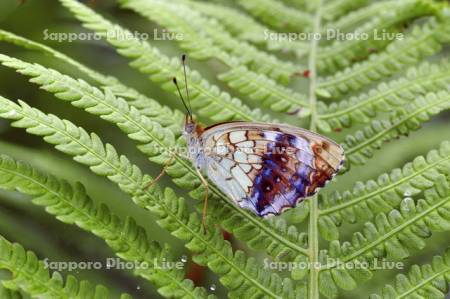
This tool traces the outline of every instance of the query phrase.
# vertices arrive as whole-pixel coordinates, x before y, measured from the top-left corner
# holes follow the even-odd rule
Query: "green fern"
[[[51,47],[0,29],[0,41],[19,47],[21,51],[0,50],[0,64],[26,77],[49,95],[74,107],[73,122],[37,109],[43,103],[14,102],[0,95],[0,118],[11,120],[13,126],[39,137],[98,176],[107,178],[148,215],[152,214],[157,225],[175,238],[165,239],[159,234],[147,233],[147,217],[143,226],[138,218],[88,194],[83,184],[68,181],[51,174],[51,164],[43,172],[30,154],[28,163],[0,154],[0,188],[8,191],[0,196],[8,198],[7,204],[14,207],[22,204],[12,192],[25,194],[59,221],[76,226],[104,241],[116,255],[126,261],[151,264],[148,269],[135,269],[132,275],[152,284],[161,296],[168,298],[223,298],[225,290],[208,289],[187,277],[185,269],[161,269],[153,265],[154,259],[173,261],[179,250],[172,243],[184,245],[196,264],[207,267],[224,287],[229,298],[350,298],[353,290],[374,276],[375,269],[340,267],[348,263],[371,263],[385,259],[396,262],[415,256],[419,249],[426,254],[444,243],[431,244],[426,239],[437,231],[447,237],[450,229],[450,143],[440,136],[441,145],[424,156],[406,138],[424,126],[437,127],[436,116],[447,126],[450,103],[448,47],[450,40],[448,4],[437,0],[368,1],[364,0],[265,1],[131,0],[116,0],[117,8],[129,10],[127,16],[141,15],[140,24],[147,30],[149,25],[182,35],[184,39],[161,43],[139,39],[128,29],[101,16],[99,6],[89,7],[76,0],[59,0],[60,8],[102,38],[135,69],[152,81],[150,95],[122,82],[119,76],[106,75]],[[346,162],[336,182],[281,216],[261,220],[238,206],[210,182],[206,229],[202,225],[200,213],[203,202],[191,201],[203,199],[206,191],[194,167],[181,152],[187,146],[182,134],[183,113],[173,105],[172,96],[179,94],[170,79],[185,76],[177,53],[181,50],[202,63],[192,62],[186,73],[194,114],[207,124],[234,120],[288,123],[332,135],[345,148]],[[69,275],[65,283],[59,273],[50,274],[36,255],[0,236],[0,267],[12,273],[12,278],[1,276],[0,298],[19,298],[23,295],[40,298],[109,298],[107,288],[78,280]],[[433,258],[432,265],[412,266],[408,273],[399,273],[394,283],[384,280],[382,291],[370,298],[443,298],[448,291],[449,259],[448,249],[444,256]],[[368,40],[315,39],[295,40],[273,40],[267,37],[285,34],[325,35],[329,30],[368,35]],[[120,143],[121,152],[101,139],[110,137],[100,126],[98,135],[84,128],[84,119],[77,119],[84,111],[117,127],[112,143]],[[392,161],[392,148],[413,160],[398,169],[398,163],[387,168],[377,166],[376,151],[380,151],[386,161]],[[145,173],[136,161],[148,160],[145,166],[156,174],[163,168],[171,179],[151,184],[156,179]],[[377,40],[374,30],[405,34],[405,39]],[[278,265],[310,265],[282,272],[267,265],[274,262]],[[424,148],[431,148],[434,144],[423,137]],[[364,173],[370,167],[370,174],[381,173],[374,179]],[[226,240],[221,229],[231,234],[231,241]],[[185,80],[178,80],[184,93]],[[73,124],[83,121],[83,127]],[[86,50],[94,45],[83,45]]]
[[[65,282],[61,275],[57,271],[50,274],[43,261],[40,261],[34,253],[30,251],[26,251],[22,246],[16,243],[11,243],[0,235],[0,268],[10,271],[13,275],[12,279],[2,281],[2,285],[7,288],[13,290],[23,290],[35,298],[110,298],[107,289],[100,285],[95,286],[87,281],[83,281],[79,282],[74,276],[68,276]],[[119,297],[122,299],[132,299],[129,295],[124,294]]]
[[[123,97],[132,106],[139,109],[140,113],[159,122],[162,126],[167,127],[176,133],[179,132],[179,127],[181,123],[182,115],[179,111],[173,111],[167,107],[161,105],[156,101],[140,93],[134,89],[124,85],[115,77],[103,75],[78,62],[64,54],[44,45],[24,38],[3,30],[0,30],[0,40],[6,41],[29,49],[36,50],[55,57],[57,59],[74,67],[87,76],[88,78],[93,80],[103,87],[107,87],[117,96]]]
[[[383,288],[382,295],[374,295],[370,296],[370,299],[392,298],[406,298],[416,296],[414,297],[431,298],[439,298],[445,296],[448,292],[448,283],[450,280],[450,251],[448,248],[443,256],[437,256],[433,257],[431,264],[421,265],[423,266],[413,265],[408,274],[409,275],[399,274],[396,278],[395,285],[387,285]]]
[[[251,0],[246,1],[242,0],[238,0],[237,3],[245,9],[250,14],[254,16],[263,22],[277,29],[288,32],[291,31],[295,32],[299,30],[302,31],[306,31],[312,27],[312,20],[311,16],[293,8],[283,5],[283,4],[273,0],[265,0],[261,1]]]
[[[357,132],[353,135],[347,136],[343,144],[345,150],[347,155],[349,164],[363,164],[368,158],[372,157],[374,150],[380,148],[382,143],[404,135],[408,135],[411,131],[419,129],[422,122],[428,121],[430,117],[442,111],[450,108],[450,94],[446,92],[441,92],[437,94],[428,94],[424,97],[420,97],[416,100],[403,108],[393,113],[390,119],[380,121],[376,120],[369,126]]]
[[[104,145],[97,135],[87,133],[82,129],[67,121],[60,120],[55,115],[46,115],[20,101],[20,106],[4,98],[0,98],[3,107],[0,111],[1,117],[15,120],[14,126],[26,128],[28,133],[44,136],[45,141],[55,144],[55,148],[70,155],[78,162],[90,166],[91,170],[97,174],[107,177],[118,185],[124,192],[129,193],[136,204],[153,212],[160,218],[158,224],[169,231],[175,236],[187,242],[186,247],[196,253],[195,260],[198,264],[207,265],[215,272],[223,275],[221,282],[238,296],[248,291],[276,298],[277,290],[281,284],[282,280],[277,274],[271,274],[269,281],[264,270],[256,265],[253,259],[246,259],[243,253],[239,251],[233,254],[230,246],[220,235],[218,231],[212,232],[204,232],[200,221],[195,213],[189,214],[184,200],[176,197],[173,190],[166,189],[163,196],[156,186],[149,189],[144,188],[151,179],[142,175],[138,167],[130,164],[124,156],[119,156],[111,145]],[[283,291],[291,298],[304,291],[304,287],[300,286],[295,289],[289,279],[283,279]],[[233,279],[238,272],[242,278],[238,284]],[[278,247],[271,250],[280,250]]]
[[[337,72],[335,75],[325,78],[318,86],[318,94],[323,96],[336,98],[352,91],[358,91],[366,85],[372,82],[377,81],[386,76],[389,76],[400,70],[406,65],[414,64],[424,58],[432,55],[438,52],[442,49],[442,44],[447,43],[450,39],[450,33],[448,23],[448,18],[443,17],[441,20],[430,19],[425,25],[415,27],[410,34],[406,35],[404,40],[397,40],[393,42],[381,53],[372,55],[369,60],[359,63],[342,71]]]
[[[297,71],[300,71],[303,67],[297,66],[291,63],[280,60],[275,57],[261,51],[245,42],[237,40],[230,34],[216,21],[205,17],[190,8],[181,4],[173,5],[166,1],[154,0],[149,1],[135,0],[123,0],[121,2],[123,7],[132,9],[136,12],[141,14],[169,29],[175,32],[182,33],[184,38],[180,40],[181,47],[189,52],[193,57],[201,59],[215,57],[227,65],[235,67],[242,64],[246,65],[253,70],[261,74],[265,74],[272,78],[288,84],[291,75]],[[178,19],[173,17],[178,15]],[[185,22],[182,18],[186,18]]]
[[[337,18],[347,13],[348,12],[358,8],[367,4],[369,2],[366,0],[361,0],[353,1],[346,0],[342,1],[330,1],[330,3],[325,4],[322,12],[324,20],[332,20]]]
[[[450,205],[450,188],[446,178],[440,177],[437,181],[435,188],[429,189],[424,192],[424,199],[419,200],[416,205],[412,199],[406,198],[401,202],[399,210],[394,209],[387,214],[383,213],[377,215],[373,222],[366,223],[362,232],[354,233],[351,242],[340,243],[336,240],[331,242],[327,253],[323,252],[323,256],[330,257],[334,261],[321,267],[320,284],[322,285],[321,292],[328,297],[336,296],[338,287],[347,290],[355,288],[357,284],[370,278],[372,273],[364,268],[342,268],[338,266],[342,263],[372,261],[382,257],[397,259],[409,257],[411,250],[423,249],[427,244],[423,239],[429,237],[432,232],[446,231],[450,230],[450,218],[448,212]]]
[[[55,216],[60,221],[71,224],[75,224],[81,228],[90,232],[105,240],[120,258],[133,262],[145,263],[146,267],[135,270],[136,274],[154,283],[163,295],[168,297],[201,298],[206,298],[204,289],[193,287],[192,281],[184,280],[184,273],[175,268],[167,270],[154,267],[155,261],[161,262],[170,256],[167,252],[171,249],[166,245],[162,246],[154,241],[150,241],[144,229],[138,226],[133,218],[121,219],[111,213],[106,205],[97,206],[87,195],[83,186],[79,183],[73,187],[65,181],[61,181],[32,168],[28,165],[14,160],[3,154],[0,158],[0,171],[1,175],[0,188],[11,189],[33,196],[33,203],[44,206],[47,212]]]
[[[23,298],[20,292],[11,290],[7,288],[3,287],[4,286],[0,284],[0,296],[1,298],[10,299],[21,299]]]
[[[257,45],[263,45],[270,51],[283,51],[295,53],[299,57],[303,56],[307,53],[309,46],[308,42],[294,41],[291,42],[283,40],[276,42],[268,41],[265,36],[277,33],[270,28],[265,26],[263,24],[259,23],[249,16],[238,10],[228,6],[215,4],[211,4],[206,2],[184,1],[189,6],[194,8],[205,15],[216,19],[234,36],[241,40],[247,41]]]
[[[336,226],[341,224],[344,220],[350,223],[354,223],[360,220],[370,220],[378,213],[387,212],[397,207],[403,198],[418,195],[423,191],[434,186],[435,182],[442,176],[449,177],[450,163],[450,142],[444,142],[438,150],[433,150],[428,153],[426,157],[419,156],[412,161],[406,164],[400,169],[394,169],[391,173],[381,175],[375,180],[370,180],[364,183],[360,182],[356,183],[352,190],[341,192],[337,192],[331,196],[325,196],[323,199],[320,214],[323,223],[322,227],[324,232],[334,231],[338,233]]]
[[[176,94],[176,89],[173,85],[167,78],[179,77],[183,77],[182,68],[179,59],[170,59],[162,54],[156,49],[149,44],[141,41],[136,38],[124,41],[118,37],[123,36],[133,36],[131,32],[111,23],[87,7],[76,1],[66,0],[61,0],[61,3],[69,9],[83,22],[85,27],[94,29],[98,34],[106,37],[112,28],[118,34],[106,40],[118,49],[119,54],[123,55],[132,59],[131,66],[148,75],[154,81],[163,83],[163,88]],[[188,71],[187,76],[191,90],[192,107],[195,108],[198,114],[216,121],[224,121],[238,119],[268,121],[270,118],[264,115],[258,110],[251,110],[246,106],[237,98],[233,98],[228,94],[211,85],[195,71]]]
[[[106,94],[82,81],[78,81],[60,74],[54,70],[47,70],[41,66],[28,64],[19,60],[0,55],[0,61],[4,61],[5,65],[17,69],[22,73],[33,77],[32,82],[43,85],[43,88],[55,94],[58,98],[69,101],[74,105],[116,124],[132,139],[140,143],[138,148],[149,157],[152,162],[163,164],[170,160],[173,153],[175,160],[167,169],[168,174],[174,177],[174,183],[194,191],[190,192],[194,198],[203,198],[204,189],[194,169],[178,153],[172,151],[176,144],[175,140],[168,131],[164,131],[157,123],[152,123],[137,111],[129,108],[120,98],[116,98],[106,89]],[[219,213],[217,217],[223,224],[226,229],[235,233],[238,238],[242,238],[254,248],[264,248],[273,256],[285,255],[295,257],[304,253],[304,235],[298,233],[296,228],[286,226],[283,220],[276,220],[274,227],[265,222],[254,219],[243,218],[247,213],[235,205],[215,187],[211,187],[212,195],[215,200],[211,207],[215,206],[211,213]],[[248,229],[259,230],[259,235],[249,235],[245,233]],[[220,201],[225,204],[219,208]]]
[[[439,11],[434,3],[427,1],[401,1],[387,11],[361,26],[354,34],[368,37],[372,36],[372,38],[351,39],[347,41],[336,41],[331,45],[322,49],[318,55],[318,68],[321,73],[335,72],[350,65],[352,62],[366,58],[373,51],[379,51],[389,44],[389,39],[385,39],[375,38],[375,35],[380,35],[383,31],[392,32],[399,32],[398,24],[402,24],[415,18],[422,17],[428,15],[438,14]],[[336,1],[337,5],[346,1]],[[351,1],[350,4],[358,3],[358,1]],[[328,12],[324,15],[330,15]]]
[[[332,21],[326,25],[326,29],[339,29],[343,32],[352,32],[358,26],[365,23],[370,21],[374,16],[384,14],[393,9],[399,5],[403,5],[404,2],[394,1],[380,1],[378,2],[370,3],[369,2],[367,6],[363,6],[358,9],[347,14],[342,16],[336,20]]]
[[[379,113],[392,111],[392,108],[396,110],[400,107],[414,100],[417,96],[422,95],[439,90],[447,90],[450,82],[450,69],[447,61],[441,61],[439,65],[424,63],[418,67],[412,67],[406,71],[406,76],[386,83],[382,83],[367,93],[352,97],[348,100],[343,100],[337,103],[332,103],[329,105],[323,105],[319,107],[319,127],[324,131],[330,131],[331,128],[336,129],[351,127],[356,123],[365,123],[369,122]]]

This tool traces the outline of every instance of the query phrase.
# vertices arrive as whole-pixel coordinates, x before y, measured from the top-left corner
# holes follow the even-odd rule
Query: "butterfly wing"
[[[293,207],[300,201],[307,197],[312,195],[337,173],[344,160],[344,153],[342,147],[330,139],[306,130],[290,126],[248,122],[230,122],[216,125],[205,129],[201,139],[205,152],[208,177],[226,194],[230,197],[240,206],[251,210],[256,214],[262,217],[280,214],[286,209]]]

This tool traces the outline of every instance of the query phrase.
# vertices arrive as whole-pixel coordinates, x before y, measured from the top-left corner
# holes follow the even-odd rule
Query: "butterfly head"
[[[185,118],[183,134],[189,146],[195,146],[200,138],[200,137],[204,130],[202,126],[195,121],[191,116],[190,114],[186,114]]]
[[[203,154],[203,147],[201,143],[201,135],[203,132],[203,127],[196,122],[193,118],[191,118],[189,114],[186,114],[184,127],[183,134],[187,142],[188,154],[189,159],[200,169],[204,167],[205,163],[205,158]]]
[[[177,81],[175,77],[173,78],[173,82],[184,107],[186,111],[183,134],[187,142],[189,150],[189,158],[195,163],[197,167],[201,168],[204,163],[204,155],[201,154],[203,150],[199,140],[201,140],[200,136],[204,130],[202,126],[197,123],[194,119],[192,113],[192,109],[190,101],[189,91],[187,79],[186,62],[186,55],[182,55],[182,61],[184,77],[184,82],[186,101],[182,93]]]
[[[185,117],[184,128],[183,133],[186,138],[190,137],[194,138],[198,138],[201,133],[200,127],[194,119],[188,114],[187,113]]]

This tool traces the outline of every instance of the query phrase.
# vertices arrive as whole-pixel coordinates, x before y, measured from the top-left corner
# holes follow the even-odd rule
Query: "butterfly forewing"
[[[343,149],[338,144],[327,138],[309,131],[285,125],[274,125],[261,123],[241,122],[231,122],[217,125],[207,128],[200,137],[204,148],[208,177],[225,193],[243,208],[248,208],[261,217],[280,214],[284,209],[293,207],[301,200],[313,194],[337,173],[344,159]]]

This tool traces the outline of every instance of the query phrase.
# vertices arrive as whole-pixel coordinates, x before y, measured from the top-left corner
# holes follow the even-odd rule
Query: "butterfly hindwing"
[[[301,200],[313,194],[337,173],[344,157],[342,147],[327,138],[309,131],[285,125],[274,125],[261,123],[239,122],[233,122],[216,125],[205,130],[201,137],[208,165],[207,170],[208,176],[217,186],[240,206],[251,210],[261,217],[280,214],[284,209],[293,207]]]

